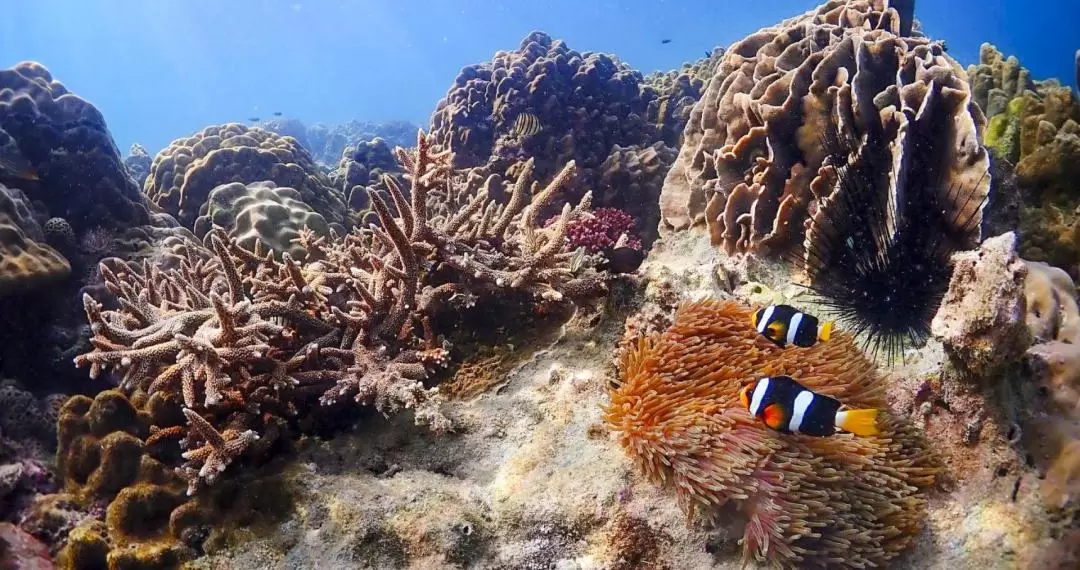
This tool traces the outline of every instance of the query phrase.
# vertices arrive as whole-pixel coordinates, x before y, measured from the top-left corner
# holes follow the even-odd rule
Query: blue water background
[[[473,0],[8,0],[0,11],[0,68],[25,60],[38,60],[69,88],[99,107],[123,153],[133,141],[142,143],[153,154],[171,141],[209,125],[255,117],[272,120],[275,110],[309,123],[404,119],[426,127],[432,110],[463,66],[490,59],[496,50],[514,50],[529,31],[543,30],[577,50],[613,53],[643,73],[671,68],[698,58],[714,45],[726,46],[754,31],[815,7],[817,0],[635,0],[631,1],[563,0],[503,2]],[[946,40],[950,53],[965,65],[977,61],[980,42],[993,42],[1005,53],[1017,55],[1035,78],[1057,77],[1074,84],[1074,51],[1080,47],[1080,0],[1025,1],[919,0],[915,12],[930,37]]]

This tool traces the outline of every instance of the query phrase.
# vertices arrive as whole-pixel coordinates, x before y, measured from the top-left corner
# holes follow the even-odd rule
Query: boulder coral
[[[232,240],[241,247],[260,256],[271,251],[278,260],[286,253],[300,261],[305,261],[308,252],[298,243],[299,234],[306,229],[319,237],[329,237],[331,227],[321,215],[315,212],[303,201],[299,192],[291,188],[279,187],[272,182],[266,181],[246,184],[234,183],[220,185],[212,190],[200,216],[195,220],[194,233],[201,238],[205,237],[213,227],[222,227]],[[339,233],[344,233],[343,228],[338,227]]]
[[[965,73],[940,44],[919,35],[899,35],[912,24],[885,0],[833,0],[803,15],[763,29],[732,45],[726,52],[709,87],[692,112],[678,159],[667,175],[661,197],[661,210],[665,225],[678,229],[703,222],[709,229],[713,242],[728,251],[782,252],[799,246],[805,222],[818,200],[833,191],[837,180],[821,168],[829,154],[822,137],[832,131],[858,144],[852,157],[836,157],[858,162],[864,153],[886,154],[889,187],[904,183],[906,171],[914,167],[906,154],[919,145],[934,143],[933,164],[919,166],[940,171],[942,193],[956,187],[975,190],[976,198],[990,193],[989,157],[978,141],[986,119],[971,98]],[[961,220],[972,219],[970,210],[983,205],[947,202]]]
[[[44,284],[61,280],[69,275],[71,268],[68,260],[47,244],[44,232],[33,216],[29,200],[23,192],[0,184],[0,296],[26,291]]]
[[[564,200],[573,202],[593,189],[595,206],[622,208],[643,221],[654,220],[662,173],[670,163],[673,152],[664,145],[660,127],[650,120],[650,109],[660,104],[661,92],[645,84],[642,75],[611,55],[571,50],[564,42],[537,31],[525,36],[517,50],[497,52],[491,61],[464,67],[431,117],[431,132],[440,145],[453,151],[455,168],[482,167],[486,173],[510,178],[525,160],[533,158],[537,179],[546,181],[556,174],[561,165],[572,159],[577,166],[575,178],[564,190]],[[692,90],[677,96],[685,107],[694,94]],[[649,243],[654,227],[641,226],[640,230]],[[612,181],[627,187],[627,192],[613,192]]]
[[[237,182],[244,184],[270,180],[280,186],[294,188],[310,208],[324,217],[328,223],[344,224],[346,210],[343,196],[335,190],[307,151],[294,139],[253,127],[231,123],[225,125],[209,127],[192,136],[176,140],[155,156],[143,189],[148,198],[186,227],[192,226],[213,189],[222,184]]]
[[[781,349],[757,334],[751,323],[752,309],[737,301],[705,300],[681,304],[672,325],[664,332],[640,339],[621,355],[619,380],[610,392],[610,403],[605,410],[605,420],[627,453],[651,480],[671,486],[687,510],[740,521],[744,559],[755,559],[784,567],[830,567],[863,568],[883,565],[904,550],[918,533],[926,507],[926,492],[934,483],[941,464],[919,432],[909,422],[886,412],[880,420],[881,435],[868,437],[839,434],[823,438],[781,434],[766,427],[739,404],[738,390],[747,382],[767,375],[790,374],[811,389],[836,398],[851,407],[888,409],[883,380],[846,334],[808,348]]]
[[[9,69],[0,70],[0,142],[6,158],[20,157],[26,169],[16,180],[0,180],[28,192],[45,206],[48,217],[60,217],[68,220],[79,238],[94,225],[109,225],[124,229],[148,222],[148,207],[135,182],[129,177],[103,118],[97,108],[68,90],[43,66],[35,62],[22,62]]]

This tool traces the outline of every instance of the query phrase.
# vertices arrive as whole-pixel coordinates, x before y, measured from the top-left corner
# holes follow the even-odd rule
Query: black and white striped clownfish
[[[821,324],[816,317],[802,312],[791,306],[782,304],[769,306],[754,312],[752,319],[752,324],[758,332],[782,348],[789,344],[802,347],[811,347],[818,341],[826,342],[830,339],[834,325],[833,321],[827,321]]]
[[[739,394],[741,402],[753,416],[762,419],[767,426],[783,433],[796,433],[822,437],[832,435],[841,430],[861,436],[868,436],[878,434],[877,421],[878,409],[842,409],[842,404],[836,399],[816,393],[802,386],[791,377],[782,375],[763,378],[744,387]]]

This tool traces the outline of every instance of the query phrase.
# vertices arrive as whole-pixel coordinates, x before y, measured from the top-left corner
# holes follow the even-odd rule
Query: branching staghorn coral
[[[451,426],[438,410],[439,394],[422,383],[448,359],[447,342],[435,327],[439,313],[494,301],[503,294],[526,293],[536,302],[552,302],[603,291],[605,277],[566,249],[566,224],[589,207],[587,196],[577,207],[564,206],[559,222],[543,229],[538,215],[574,171],[571,162],[542,190],[532,181],[530,161],[504,205],[489,199],[487,192],[465,193],[450,167],[449,153],[433,150],[431,138],[420,132],[415,152],[394,149],[412,184],[408,196],[392,178],[384,177],[388,197],[371,191],[371,202],[379,220],[346,236],[319,236],[309,230],[301,231],[296,243],[308,252],[303,265],[286,252],[278,258],[256,244],[254,253],[239,246],[219,227],[209,231],[201,244],[189,238],[171,237],[164,241],[159,257],[136,264],[109,258],[99,267],[109,292],[118,299],[119,309],[109,310],[88,295],[83,300],[93,333],[94,350],[75,359],[95,377],[110,367],[121,372],[123,390],[172,394],[182,401],[187,426],[154,426],[152,440],[181,436],[186,462],[178,471],[189,481],[189,494],[212,480],[251,445],[274,418],[303,418],[351,399],[387,414],[414,407],[417,421],[439,432]]]
[[[739,514],[744,522],[742,544],[745,559],[755,558],[777,567],[863,568],[881,566],[905,548],[917,533],[926,507],[925,490],[932,485],[940,466],[924,440],[907,421],[885,413],[880,421],[881,434],[870,438],[841,434],[825,438],[780,434],[749,414],[736,395],[743,384],[764,376],[788,374],[815,391],[838,399],[854,408],[885,408],[884,384],[846,334],[808,348],[780,349],[757,334],[751,323],[751,309],[733,301],[708,300],[681,305],[671,326],[664,332],[640,339],[621,354],[619,383],[612,389],[604,420],[630,456],[650,479],[672,486],[688,512]]]

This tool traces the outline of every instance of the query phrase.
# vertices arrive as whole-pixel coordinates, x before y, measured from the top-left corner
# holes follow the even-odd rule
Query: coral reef
[[[487,173],[511,178],[525,159],[534,158],[537,178],[545,181],[557,173],[560,165],[572,159],[578,167],[574,183],[565,187],[563,200],[576,201],[589,189],[607,188],[594,194],[595,206],[624,208],[644,223],[639,230],[650,244],[654,228],[647,224],[656,219],[655,198],[659,192],[660,173],[667,168],[671,152],[663,143],[660,127],[649,120],[650,105],[658,104],[659,92],[653,87],[643,87],[643,76],[609,55],[571,50],[564,43],[538,31],[525,37],[516,51],[498,51],[490,62],[464,67],[431,117],[432,133],[439,143],[453,151],[455,167],[483,167]]]
[[[400,186],[404,184],[403,173],[393,154],[392,148],[386,140],[378,138],[368,141],[358,141],[355,146],[346,147],[335,170],[330,175],[331,184],[348,198],[350,213],[359,225],[363,225],[364,218],[373,213],[368,199],[369,189],[379,183],[384,175],[393,175]]]
[[[617,207],[631,214],[634,219],[637,233],[642,236],[647,247],[657,238],[660,219],[659,211],[656,206],[665,175],[675,159],[676,150],[660,142],[647,146],[633,146],[627,147],[613,146],[609,155],[600,166],[600,174],[594,190],[594,201],[598,206]]]
[[[683,131],[690,118],[693,107],[702,96],[725,52],[724,48],[716,47],[710,51],[708,56],[689,63],[684,63],[680,69],[663,72],[653,72],[643,78],[643,88],[657,91],[657,97],[649,103],[648,116],[661,132],[662,140],[665,144],[675,148],[681,147]]]
[[[1018,174],[1024,170],[1037,169],[1040,162],[1047,162],[1046,157],[1031,159],[1026,167],[1020,168],[1025,159],[1052,142],[1059,132],[1079,134],[1077,123],[1080,119],[1080,106],[1072,89],[1055,79],[1041,81],[1033,80],[1028,70],[1022,66],[1015,56],[1006,57],[990,43],[980,45],[980,63],[968,67],[974,100],[981,106],[990,122],[985,134],[985,143],[1004,158],[1017,165]]]
[[[152,162],[152,158],[143,146],[134,143],[129,150],[128,154],[123,160],[124,166],[128,174],[136,183],[139,188],[142,188],[149,173]]]
[[[24,291],[66,278],[70,273],[71,268],[68,260],[46,243],[45,233],[34,218],[29,200],[21,190],[0,185],[0,296]]]
[[[588,266],[572,267],[564,239],[568,224],[588,207],[587,199],[575,209],[566,204],[559,222],[547,229],[539,228],[538,209],[551,200],[574,171],[571,163],[544,189],[526,197],[532,170],[527,167],[515,185],[513,196],[504,207],[490,202],[485,194],[460,194],[452,183],[447,154],[433,151],[430,137],[421,134],[415,154],[397,153],[412,182],[409,202],[391,178],[385,181],[401,218],[392,218],[385,197],[370,195],[380,223],[333,242],[302,230],[297,241],[314,261],[301,264],[285,252],[280,261],[243,250],[220,230],[210,230],[203,244],[178,238],[166,239],[165,252],[156,262],[130,263],[107,259],[100,268],[110,293],[121,300],[119,311],[103,310],[101,304],[88,296],[83,301],[94,332],[94,350],[75,359],[96,378],[107,368],[119,372],[125,389],[180,396],[188,410],[183,424],[158,426],[169,437],[184,435],[184,473],[192,493],[278,419],[311,416],[317,407],[352,400],[369,403],[385,413],[413,407],[416,420],[441,430],[449,427],[437,408],[440,399],[421,384],[448,355],[436,329],[442,310],[467,307],[518,292],[544,304],[603,292],[604,277]]]
[[[309,126],[294,118],[266,120],[259,126],[280,135],[293,137],[311,153],[316,162],[331,168],[338,162],[349,147],[354,147],[377,138],[385,140],[391,149],[396,146],[407,147],[415,143],[414,137],[418,127],[406,121],[387,121],[383,122],[355,121],[334,125],[326,125],[319,123]]]
[[[992,45],[984,43],[980,50],[980,63],[969,67],[974,98],[985,109],[990,121],[985,133],[985,144],[999,156],[1015,164],[1016,183],[1025,203],[1020,213],[1021,253],[1027,259],[1046,262],[1065,269],[1073,278],[1080,277],[1080,242],[1076,209],[1079,204],[1073,183],[1080,173],[1076,166],[1080,161],[1080,101],[1071,87],[1064,86],[1056,79],[1034,80],[1015,56],[1006,57]]]
[[[46,217],[62,217],[72,225],[77,236],[81,237],[91,224],[108,224],[123,228],[147,223],[148,211],[139,189],[128,175],[101,114],[94,106],[70,92],[41,65],[34,62],[22,62],[11,68],[0,71],[0,140],[11,139],[15,144],[15,151],[25,162],[27,170],[13,185],[12,180],[0,180],[28,192],[44,205],[48,213]]]
[[[194,224],[194,233],[202,239],[215,227],[223,228],[234,243],[260,257],[270,251],[279,260],[286,252],[295,260],[303,262],[308,253],[298,242],[299,236],[305,229],[318,237],[330,237],[330,227],[322,216],[311,209],[302,201],[300,193],[292,188],[278,187],[271,181],[246,184],[234,183],[221,185],[213,189]]]
[[[143,191],[156,204],[186,227],[192,226],[213,189],[222,184],[237,182],[244,184],[265,181],[297,190],[306,204],[330,223],[345,223],[345,199],[333,187],[306,150],[294,139],[257,128],[251,128],[235,123],[209,127],[190,137],[176,140],[154,157]]]
[[[806,349],[783,350],[758,336],[751,323],[752,309],[734,301],[708,300],[682,305],[665,333],[644,338],[621,356],[619,380],[613,389],[604,419],[628,454],[652,480],[670,485],[690,512],[727,508],[726,517],[739,513],[744,519],[743,556],[785,566],[865,567],[882,565],[905,549],[919,531],[926,508],[925,491],[933,484],[940,467],[925,441],[903,418],[890,416],[882,422],[882,435],[864,439],[844,434],[825,438],[783,435],[770,430],[740,407],[737,394],[745,380],[776,374],[793,375],[809,388],[841,400],[850,407],[887,409],[883,382],[846,334]]]
[[[831,131],[858,144],[855,156],[845,157],[857,162],[866,154],[884,157],[884,170],[902,173],[914,167],[907,155],[920,145],[934,144],[933,163],[919,165],[939,172],[942,193],[954,187],[977,188],[983,197],[989,192],[988,153],[977,143],[985,120],[977,105],[972,103],[964,71],[945,52],[941,44],[922,37],[897,35],[906,25],[896,10],[881,0],[865,2],[830,2],[801,16],[759,31],[727,49],[708,90],[692,111],[678,159],[667,175],[660,201],[664,223],[677,229],[705,222],[714,240],[728,251],[780,252],[799,245],[805,220],[815,201],[834,191],[835,178],[821,168],[829,154],[821,137]],[[947,202],[961,220],[969,218],[966,205]],[[877,183],[891,187],[905,182],[899,173]]]

